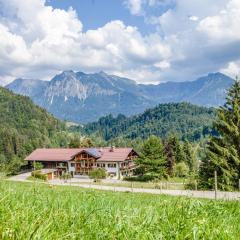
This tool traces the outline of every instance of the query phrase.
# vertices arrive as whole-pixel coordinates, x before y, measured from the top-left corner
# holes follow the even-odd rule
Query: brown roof
[[[105,161],[113,162],[124,161],[133,150],[132,148],[115,148],[112,152],[110,148],[81,148],[73,149],[67,148],[69,149],[57,148],[53,149],[53,148],[49,149],[43,148],[45,149],[37,149],[31,153],[28,157],[25,158],[25,160],[30,161],[69,161],[73,159],[75,155],[84,151],[96,158],[98,162]]]

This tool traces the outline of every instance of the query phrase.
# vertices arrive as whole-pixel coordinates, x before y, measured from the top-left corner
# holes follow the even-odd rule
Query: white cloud
[[[198,30],[204,33],[208,36],[209,40],[216,41],[231,41],[240,40],[240,34],[239,30],[240,22],[240,1],[238,0],[232,0],[227,3],[225,7],[220,10],[216,15],[206,17],[199,23]]]
[[[232,78],[236,78],[238,76],[239,79],[240,75],[240,61],[236,61],[238,62],[230,62],[227,66],[226,68],[221,69],[221,72],[232,77]]]
[[[117,74],[135,79],[139,82],[152,82],[172,80],[189,80],[206,73],[221,70],[232,75],[237,75],[233,72],[239,72],[240,52],[240,35],[238,29],[240,22],[240,4],[238,0],[213,0],[210,5],[209,0],[194,1],[190,0],[175,0],[175,7],[171,7],[159,16],[152,16],[157,29],[155,33],[144,35],[134,26],[128,26],[121,21],[112,21],[99,28],[83,32],[83,27],[81,21],[73,9],[65,10],[55,9],[50,6],[46,6],[44,0],[0,0],[0,79],[5,82],[16,77],[47,78],[64,69],[80,70],[90,72],[103,70],[110,73]],[[125,2],[134,15],[145,15],[145,7],[157,7],[166,6],[174,0],[130,0]]]
[[[45,6],[43,0],[32,0],[32,5],[27,1],[11,0],[7,2],[2,2],[4,9],[9,13],[1,18],[4,23],[0,29],[1,32],[0,39],[1,46],[0,51],[0,63],[3,69],[5,63],[9,63],[10,68],[0,74],[5,76],[22,77],[47,78],[58,71],[69,69],[89,71],[95,71],[104,70],[110,72],[124,72],[127,74],[134,71],[138,72],[140,68],[145,68],[144,72],[152,72],[156,63],[166,60],[171,56],[171,50],[158,34],[151,34],[147,36],[142,36],[136,27],[127,26],[121,21],[113,21],[108,23],[102,27],[94,30],[89,30],[86,32],[82,32],[82,24],[74,10],[70,8],[68,11],[55,9],[49,6]],[[146,80],[146,75],[142,74],[137,81]]]
[[[128,7],[132,15],[141,15],[143,13],[142,10],[143,12],[142,8],[143,0],[127,0],[124,2],[127,7],[127,9]]]
[[[193,79],[198,76],[212,72],[220,71],[228,66],[229,62],[240,60],[240,42],[238,42],[239,32],[236,27],[240,25],[240,11],[240,2],[237,0],[221,0],[208,2],[209,0],[194,1],[190,0],[177,0],[175,7],[170,9],[158,18],[157,22],[160,27],[161,32],[169,46],[172,52],[172,57],[167,60],[171,63],[171,68],[164,71],[161,75],[162,78],[166,77],[169,79],[178,80],[176,79],[184,80]]]
[[[194,21],[198,21],[200,19],[196,16],[189,16],[189,20]]]

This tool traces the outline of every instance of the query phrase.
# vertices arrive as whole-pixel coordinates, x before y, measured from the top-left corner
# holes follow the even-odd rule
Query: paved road
[[[13,180],[21,181],[21,180],[25,181],[27,178],[27,177],[31,176],[31,172],[27,172],[25,173],[13,176],[8,179]]]
[[[88,188],[102,190],[108,191],[127,192],[141,193],[158,194],[163,194],[175,196],[184,196],[197,198],[201,198],[214,199],[216,194],[212,191],[202,191],[180,190],[165,190],[153,189],[139,188],[119,187],[100,185],[95,185],[91,182],[87,183],[81,183],[79,180],[79,183],[64,182],[63,180],[56,179],[48,182],[52,185],[70,186],[74,186],[84,188]],[[217,199],[232,200],[240,200],[240,192],[217,192]],[[31,175],[29,174],[31,173],[25,173],[9,178],[9,180],[18,181],[27,181],[26,178]]]
[[[125,192],[143,193],[158,194],[163,194],[175,196],[185,196],[189,197],[200,198],[215,199],[215,192],[211,191],[201,191],[181,190],[163,190],[155,189],[135,188],[123,187],[119,187],[100,185],[95,185],[91,183],[87,184],[75,183],[69,183],[71,182],[64,183],[63,181],[59,180],[54,180],[50,183],[54,185],[75,186],[83,188],[88,188],[102,190],[110,191]],[[240,192],[217,192],[217,199],[232,200],[240,200]]]

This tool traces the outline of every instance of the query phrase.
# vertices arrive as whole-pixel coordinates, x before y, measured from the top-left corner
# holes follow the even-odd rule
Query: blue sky
[[[84,31],[91,29],[95,29],[101,27],[107,23],[113,20],[121,20],[129,25],[137,26],[140,31],[144,33],[149,31],[149,29],[152,29],[152,26],[147,26],[144,22],[144,16],[133,16],[125,6],[124,7],[123,1],[119,0],[83,0],[79,1],[75,0],[49,0],[47,4],[52,6],[55,8],[61,8],[67,10],[71,6],[77,11],[78,15],[82,22],[84,27],[83,28]]]
[[[4,85],[18,77],[42,79],[49,80],[56,74],[64,70],[71,69],[75,71],[96,72],[101,71],[130,78],[139,83],[155,83],[170,81],[184,81],[193,80],[200,76],[219,71],[233,77],[240,73],[240,0],[234,0],[111,0],[0,0],[0,85]]]
[[[50,5],[55,8],[59,8],[67,10],[70,6],[77,11],[78,15],[82,22],[84,27],[83,28],[84,31],[91,29],[95,29],[101,27],[107,23],[113,20],[120,20],[129,25],[136,26],[142,34],[147,34],[156,31],[156,26],[146,22],[144,16],[141,14],[132,15],[126,3],[122,0],[60,0],[48,0],[46,5]],[[152,16],[150,15],[158,16],[162,14],[167,10],[174,7],[174,0],[165,5],[151,7],[145,6],[145,10],[147,15]]]

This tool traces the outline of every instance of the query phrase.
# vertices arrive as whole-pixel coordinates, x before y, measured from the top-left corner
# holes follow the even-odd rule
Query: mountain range
[[[129,79],[107,74],[103,72],[88,74],[81,72],[75,72],[71,71],[64,71],[54,77],[49,81],[33,79],[24,79],[20,78],[7,85],[6,87],[16,93],[28,96],[38,105],[46,109],[60,119],[81,123],[87,123],[98,119],[103,116],[110,114],[117,115],[120,113],[128,116],[140,113],[147,109],[155,106],[160,103],[179,102],[188,102],[203,106],[218,106],[224,104],[226,90],[231,86],[233,79],[221,73],[211,73],[194,81],[178,82],[171,82],[161,83],[157,85],[147,84],[149,85],[138,84],[134,81]]]

